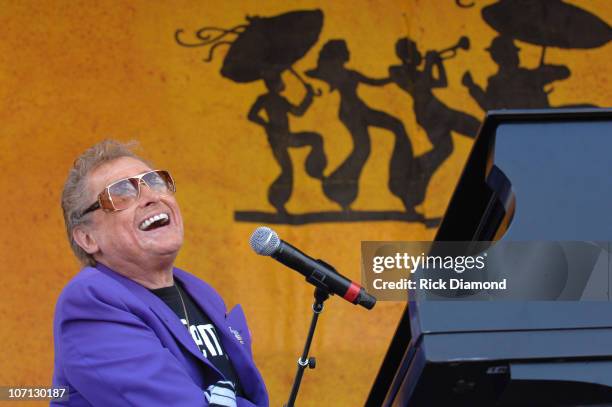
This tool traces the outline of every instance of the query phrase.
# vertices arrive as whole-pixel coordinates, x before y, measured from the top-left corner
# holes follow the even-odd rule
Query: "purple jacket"
[[[141,285],[116,273],[99,263],[95,268],[86,267],[68,283],[61,294],[56,305],[54,324],[55,363],[53,385],[69,386],[69,401],[52,402],[50,406],[208,406],[202,390],[224,378],[220,372],[202,355],[185,327],[173,311],[159,298]],[[263,380],[254,363],[251,350],[251,338],[241,306],[237,305],[227,314],[224,302],[214,289],[201,280],[175,267],[174,276],[213,322],[224,347],[234,366],[247,399],[237,397],[237,405],[244,407],[270,405]]]

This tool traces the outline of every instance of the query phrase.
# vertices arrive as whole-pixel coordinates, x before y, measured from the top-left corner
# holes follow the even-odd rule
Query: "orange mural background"
[[[61,188],[74,158],[84,150],[104,138],[140,141],[142,155],[174,174],[185,224],[185,243],[176,264],[214,285],[230,307],[237,302],[243,304],[253,334],[255,359],[266,381],[273,406],[286,401],[311,316],[312,289],[300,276],[269,259],[254,255],[248,245],[248,237],[258,224],[234,221],[235,210],[271,210],[265,192],[279,172],[262,129],[245,119],[251,105],[264,90],[263,83],[237,84],[219,75],[221,57],[204,64],[204,52],[177,46],[173,33],[179,28],[194,30],[204,25],[230,26],[243,22],[246,15],[273,16],[287,11],[320,8],[326,16],[318,43],[294,67],[300,73],[315,66],[320,45],[332,38],[345,38],[352,54],[348,66],[374,77],[385,77],[389,66],[398,62],[394,49],[395,40],[410,33],[422,50],[447,48],[462,35],[470,36],[471,49],[446,62],[449,87],[435,90],[436,96],[450,106],[482,119],[483,113],[461,84],[462,73],[470,69],[475,81],[483,85],[496,68],[485,49],[496,34],[481,18],[480,8],[493,1],[478,1],[471,9],[459,9],[453,1],[268,1],[197,2],[193,1],[58,1],[5,1],[0,12],[0,183],[3,192],[3,226],[0,235],[0,268],[3,293],[0,297],[0,385],[50,385],[53,366],[52,320],[54,304],[62,288],[79,269],[66,240],[60,205]],[[381,302],[370,312],[333,297],[325,306],[311,351],[318,359],[317,369],[305,373],[297,405],[312,406],[331,405],[354,406],[363,404],[405,304]],[[314,256],[323,258],[351,279],[360,280],[360,241],[365,240],[432,240],[435,230],[414,222],[358,222],[354,223],[317,223],[301,226],[275,225],[278,235]],[[548,49],[546,60],[571,67],[572,77],[554,84],[551,105],[588,102],[600,106],[610,106],[610,64],[612,45],[589,50]],[[303,117],[290,119],[293,131],[314,129],[323,135],[329,169],[337,167],[350,150],[350,136],[337,118],[338,95],[321,82],[310,81],[323,91]],[[403,210],[401,202],[384,187],[393,141],[386,130],[371,129],[373,148],[360,180],[360,193],[352,209]],[[370,105],[402,119],[417,156],[432,147],[413,115],[411,97],[392,84],[381,87],[360,86],[359,94]],[[441,217],[473,140],[453,133],[454,153],[435,173],[428,187],[426,200],[418,209],[428,217]],[[319,183],[303,172],[306,150],[291,151],[295,170],[294,191],[286,207],[291,213],[338,209],[324,196]],[[612,4],[605,0],[571,1],[607,21],[612,21]],[[536,67],[541,51],[539,47],[519,42],[522,66]],[[287,74],[285,97],[297,104],[305,92],[302,84]]]

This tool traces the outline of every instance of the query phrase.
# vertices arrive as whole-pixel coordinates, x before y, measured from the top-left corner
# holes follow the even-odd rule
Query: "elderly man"
[[[69,386],[69,400],[56,405],[85,406],[268,406],[268,398],[265,386],[252,358],[250,335],[242,309],[238,304],[227,314],[223,300],[210,286],[194,276],[172,266],[183,241],[183,221],[175,196],[175,182],[167,171],[157,170],[132,152],[128,146],[114,141],[104,141],[89,149],[76,160],[64,187],[62,203],[68,236],[73,250],[85,267],[66,286],[57,302],[54,322],[55,356],[54,386]]]

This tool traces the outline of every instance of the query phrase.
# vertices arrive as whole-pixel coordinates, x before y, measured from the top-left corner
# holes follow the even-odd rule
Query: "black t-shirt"
[[[194,341],[202,353],[224,376],[226,380],[230,380],[234,383],[237,396],[242,393],[237,375],[233,366],[227,354],[224,349],[220,339],[212,322],[209,318],[192,299],[188,293],[177,283],[173,286],[150,290],[168,305],[175,313],[186,327],[188,326],[187,319],[190,320],[188,329]],[[187,313],[187,318],[185,315],[185,309]]]

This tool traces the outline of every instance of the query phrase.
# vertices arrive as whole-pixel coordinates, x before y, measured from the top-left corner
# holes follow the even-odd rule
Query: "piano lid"
[[[488,112],[436,235],[436,241],[515,240],[612,240],[612,109],[548,109],[544,110],[514,111],[510,110]],[[464,332],[480,332],[486,341],[487,332],[520,331],[537,334],[538,329],[612,328],[612,304],[608,302],[523,303],[507,304],[492,302],[487,304],[471,302],[422,302],[407,306],[365,405],[377,406],[410,397],[405,387],[410,378],[410,363],[416,352],[425,352],[423,361],[428,359],[427,350],[419,345],[428,334],[432,338]],[[564,351],[571,349],[572,343],[569,337],[566,345],[562,343]],[[473,316],[469,318],[457,318],[457,313]],[[461,320],[470,322],[461,326]],[[536,321],[544,321],[540,327]]]

